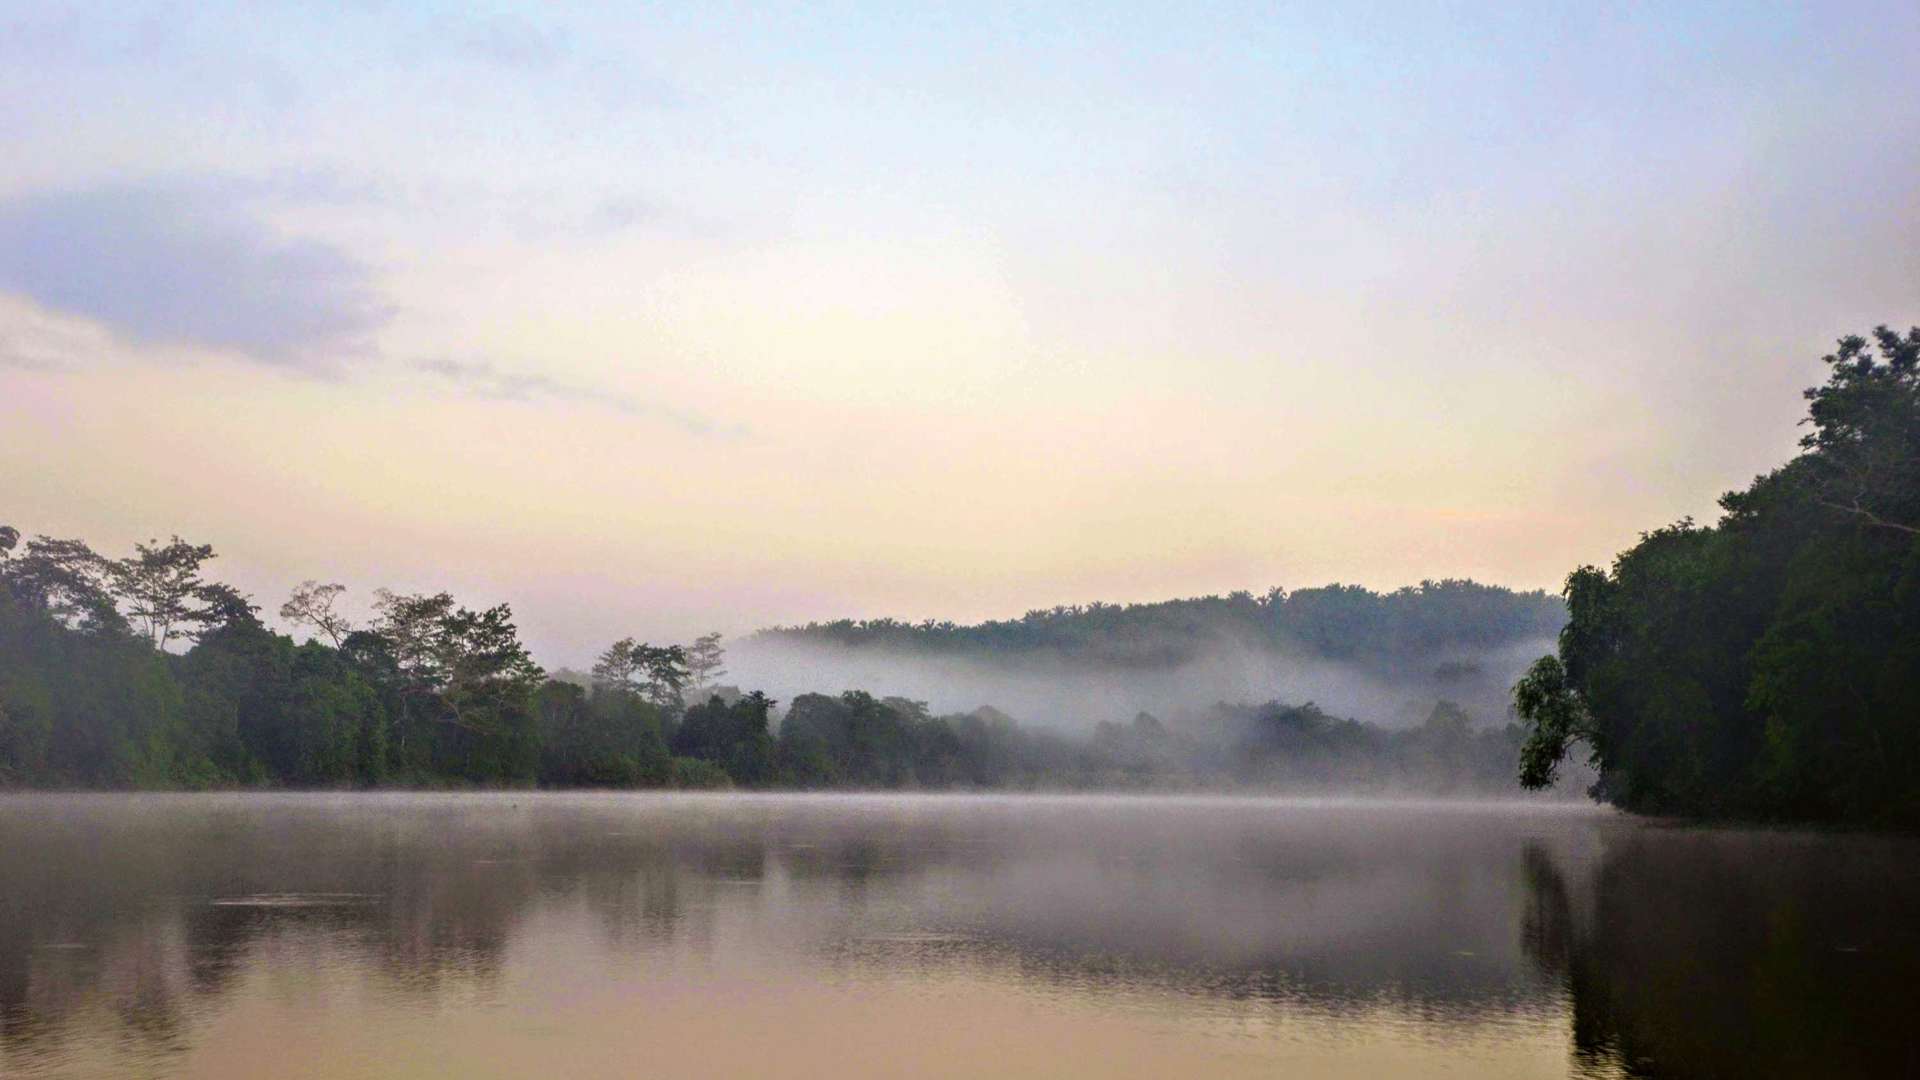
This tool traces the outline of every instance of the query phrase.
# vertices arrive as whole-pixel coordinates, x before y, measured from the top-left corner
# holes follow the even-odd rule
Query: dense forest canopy
[[[179,539],[139,545],[131,556],[109,559],[79,540],[21,536],[0,528],[0,785],[174,788],[247,785],[322,786],[489,784],[614,787],[1334,789],[1493,793],[1508,787],[1519,727],[1477,728],[1462,708],[1443,701],[1414,726],[1395,730],[1330,715],[1314,705],[1223,705],[1166,721],[1144,714],[1072,735],[1028,727],[991,708],[937,716],[923,702],[854,692],[799,694],[787,705],[721,683],[729,659],[717,633],[684,645],[655,645],[628,638],[610,644],[587,674],[546,674],[522,646],[509,607],[468,608],[447,594],[377,592],[373,619],[357,626],[339,610],[344,585],[307,581],[278,609],[283,620],[311,635],[304,644],[266,627],[250,599],[204,575],[214,551]],[[1262,612],[1279,600],[1180,602],[1161,610]],[[1370,599],[1343,610],[1410,604],[1406,600],[1340,589],[1335,595]],[[1328,648],[1359,648],[1349,631],[1324,631]],[[1467,598],[1495,591],[1452,584],[1431,589]]]
[[[1596,794],[1628,809],[1653,812],[1920,826],[1920,327],[1902,335],[1882,326],[1870,338],[1848,337],[1826,358],[1828,381],[1805,392],[1809,406],[1800,456],[1720,500],[1724,514],[1712,527],[1686,520],[1645,534],[1607,570],[1582,566],[1564,588],[1570,616],[1555,655],[1540,659],[1515,689],[1516,703],[1530,730],[1521,777],[1528,786],[1548,786],[1571,747],[1582,743],[1599,773]]]

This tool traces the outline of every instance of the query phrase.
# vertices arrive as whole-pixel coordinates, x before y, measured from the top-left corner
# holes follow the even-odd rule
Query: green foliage
[[[1582,700],[1568,685],[1566,669],[1558,657],[1546,656],[1536,661],[1514,689],[1516,712],[1530,727],[1521,751],[1520,783],[1529,790],[1550,787],[1557,779],[1558,767],[1572,742],[1579,739],[1593,740],[1594,736]]]
[[[722,790],[732,787],[732,780],[724,769],[715,762],[699,758],[677,757],[671,760],[671,786],[682,789],[697,790]]]
[[[757,787],[774,779],[774,744],[769,729],[771,711],[775,703],[757,690],[729,704],[717,696],[688,709],[672,739],[672,750],[677,757],[708,762],[718,767],[739,784]]]
[[[591,674],[597,687],[639,696],[665,712],[673,712],[681,706],[683,694],[690,681],[687,651],[681,646],[656,647],[629,637],[613,643],[598,659]]]
[[[1810,427],[1801,457],[1722,499],[1723,518],[1712,528],[1686,521],[1646,534],[1607,571],[1586,567],[1569,576],[1565,592],[1569,616],[1556,657],[1542,659],[1515,688],[1515,706],[1529,727],[1520,776],[1529,787],[1552,783],[1555,767],[1573,742],[1586,744],[1601,775],[1596,794],[1636,811],[1920,826],[1920,518],[1920,329],[1901,336],[1881,327],[1873,339],[1848,338],[1827,358],[1828,382],[1808,391]]]
[[[136,544],[136,554],[108,565],[114,593],[122,600],[124,613],[155,647],[161,647],[192,632],[190,627],[211,625],[221,620],[223,603],[230,601],[230,589],[217,592],[199,576],[202,565],[215,556],[210,545],[191,545],[176,535],[164,546],[156,541]]]
[[[1088,739],[1022,727],[996,710],[934,717],[923,702],[859,693],[800,695],[776,726],[774,700],[711,684],[704,699],[684,707],[689,690],[725,672],[717,634],[683,648],[620,640],[603,653],[590,678],[547,679],[521,643],[509,607],[467,608],[446,593],[377,593],[376,618],[356,630],[334,607],[342,587],[305,581],[281,610],[283,618],[320,636],[302,643],[262,626],[249,599],[200,575],[212,549],[176,539],[115,563],[77,541],[31,540],[0,530],[0,785],[187,788],[222,786],[531,785],[582,787],[960,789],[1408,786],[1431,791],[1494,791],[1517,744],[1517,729],[1480,730],[1459,707],[1442,703],[1421,728],[1392,731],[1328,715],[1313,705],[1221,706],[1201,716],[1102,724]],[[1428,640],[1413,616],[1441,595],[1510,612],[1511,595],[1455,583],[1384,597],[1342,589],[1303,603],[1303,625],[1329,625],[1380,606],[1391,635]],[[1280,601],[1237,595],[1214,610],[1246,613]],[[1328,642],[1355,642],[1350,627],[1328,633]],[[1124,609],[1094,606],[1090,617],[1105,621]]]
[[[590,692],[577,685],[549,680],[537,693],[535,705],[542,735],[541,782],[570,786],[605,787],[665,786],[672,779],[672,764],[664,735],[666,719],[660,708],[632,693],[599,686]]]

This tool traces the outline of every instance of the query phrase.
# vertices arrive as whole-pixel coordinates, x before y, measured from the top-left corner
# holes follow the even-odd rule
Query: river
[[[1912,1019],[1920,973],[1920,843],[1904,838],[1676,826],[1584,806],[1217,798],[486,794],[13,795],[0,798],[0,1075],[27,1077],[1203,1077],[1703,1077],[1920,1075]]]

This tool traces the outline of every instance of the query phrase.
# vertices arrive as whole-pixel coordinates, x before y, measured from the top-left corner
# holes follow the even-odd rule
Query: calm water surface
[[[11,1077],[1218,1076],[1919,1076],[1920,847],[1907,839],[1665,827],[1586,808],[1193,799],[487,795],[0,797],[0,1075]]]

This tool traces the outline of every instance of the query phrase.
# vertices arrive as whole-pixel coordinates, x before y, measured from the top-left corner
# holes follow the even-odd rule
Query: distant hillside
[[[1123,605],[1096,603],[1033,610],[1018,619],[989,621],[971,625],[930,621],[911,623],[891,619],[841,620],[768,628],[754,635],[759,638],[922,653],[990,655],[1009,660],[1035,655],[1104,667],[1176,667],[1191,661],[1222,639],[1299,655],[1376,667],[1453,652],[1476,653],[1556,634],[1567,618],[1563,601],[1542,591],[1523,592],[1451,578],[1379,594],[1360,586],[1334,585],[1288,592],[1277,588],[1257,596],[1249,592]]]
[[[907,695],[984,694],[981,702],[949,697],[950,704],[1009,704],[1009,694],[1025,696],[1036,710],[1098,716],[1124,707],[1169,708],[1220,701],[1314,698],[1343,713],[1412,722],[1441,697],[1466,703],[1480,720],[1495,720],[1505,714],[1507,689],[1524,664],[1548,648],[1567,616],[1557,596],[1449,579],[1383,592],[1342,585],[1122,605],[1097,603],[1032,611],[1019,618],[968,625],[936,621],[844,620],[768,628],[739,643],[741,659],[774,683],[832,690],[834,678],[851,677]],[[1100,700],[1064,702],[1003,681],[1024,675],[1055,681],[1076,681]]]

